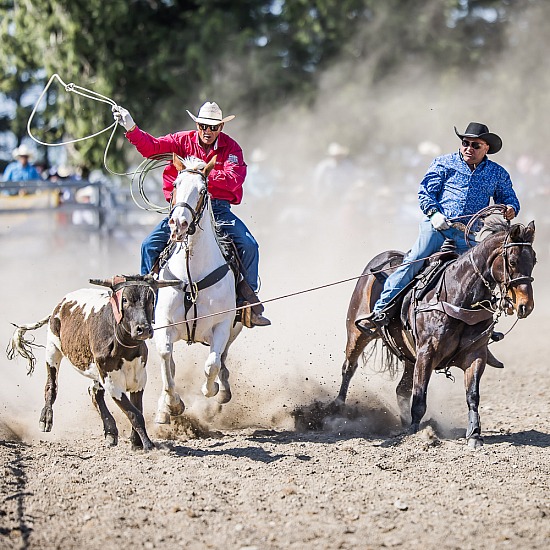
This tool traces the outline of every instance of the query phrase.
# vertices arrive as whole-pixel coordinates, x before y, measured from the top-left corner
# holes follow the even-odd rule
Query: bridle
[[[192,215],[192,219],[187,230],[187,235],[193,235],[204,213],[207,203],[208,188],[207,183],[207,176],[201,171],[193,169],[183,169],[180,173],[184,172],[196,174],[200,175],[203,180],[203,185],[199,192],[199,198],[196,207],[194,208],[186,202],[184,201],[177,202],[172,204],[170,209],[169,218],[171,218],[176,208],[180,207],[188,209]],[[176,242],[183,242],[180,240],[176,240]]]
[[[504,303],[510,299],[507,296],[508,292],[516,286],[521,284],[532,283],[535,279],[531,276],[523,275],[512,278],[510,274],[509,251],[512,247],[521,246],[533,247],[532,242],[518,242],[510,241],[510,231],[505,236],[502,246],[502,251],[499,255],[502,257],[503,271],[503,276],[501,281],[496,277],[493,269],[496,259],[492,262],[489,270],[491,278],[499,287],[501,296],[499,301],[494,289],[494,286],[485,278],[477,266],[473,259],[473,249],[469,253],[469,258],[474,270],[491,294],[491,303],[499,302],[498,310],[504,309]]]

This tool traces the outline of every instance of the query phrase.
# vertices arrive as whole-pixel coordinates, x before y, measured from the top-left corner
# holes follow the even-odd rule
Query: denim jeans
[[[230,202],[213,198],[211,201],[214,218],[221,226],[221,230],[233,240],[237,249],[244,271],[243,276],[255,293],[258,289],[259,246],[244,223],[232,212]],[[170,230],[167,217],[156,226],[148,237],[143,241],[141,249],[141,274],[150,273],[154,264],[167,244],[170,236]]]
[[[428,219],[424,219],[419,225],[419,235],[411,250],[406,255],[401,266],[394,270],[385,281],[384,288],[380,297],[375,304],[373,310],[379,312],[420,272],[424,264],[423,259],[440,250],[446,238],[452,239],[455,241],[457,252],[461,254],[467,251],[469,247],[465,240],[463,231],[453,228],[442,231],[436,230]],[[475,245],[475,240],[470,237],[470,245]]]

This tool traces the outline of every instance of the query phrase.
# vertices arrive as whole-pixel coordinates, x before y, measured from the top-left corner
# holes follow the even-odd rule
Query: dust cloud
[[[294,409],[329,402],[337,395],[344,356],[346,311],[355,281],[341,282],[358,276],[369,259],[385,249],[407,249],[414,241],[420,216],[416,200],[417,184],[434,156],[456,150],[459,144],[452,128],[464,129],[470,120],[484,122],[503,138],[504,148],[494,159],[510,171],[523,207],[518,222],[537,221],[535,285],[536,310],[493,351],[505,362],[522,360],[516,344],[529,341],[529,328],[546,321],[549,218],[545,206],[550,184],[545,152],[549,129],[538,121],[550,74],[531,70],[550,39],[536,13],[526,10],[523,23],[510,27],[510,48],[494,59],[490,75],[468,69],[444,80],[422,66],[408,66],[381,84],[372,84],[369,66],[345,59],[319,78],[319,97],[312,106],[289,103],[285,108],[254,121],[238,115],[225,129],[242,144],[250,169],[242,205],[234,208],[260,243],[261,298],[266,301],[266,314],[274,323],[268,328],[244,329],[230,351],[228,363],[234,399],[222,408],[200,394],[207,347],[176,343],[177,387],[195,424],[156,432],[152,422],[161,385],[158,354],[150,344],[149,380],[144,399],[145,416],[151,435],[166,437],[206,433],[202,430],[249,428],[295,429]],[[2,268],[0,341],[7,345],[14,323],[29,323],[46,316],[65,293],[87,285],[88,278],[138,272],[140,243],[157,221],[118,227],[109,238],[65,223],[53,210],[45,213],[0,214],[0,257]],[[77,434],[101,434],[101,424],[87,394],[87,381],[64,362],[61,366],[53,432],[44,435],[37,429],[46,378],[41,351],[34,376],[27,378],[24,360],[10,361],[0,356],[0,419],[6,432],[11,430],[24,440],[65,438]],[[324,428],[339,431],[351,428],[367,433],[396,427],[395,381],[379,372],[371,361],[355,373],[348,400],[357,415],[328,421]],[[460,371],[455,384],[437,375],[431,382],[427,418],[447,432],[464,425],[465,407]],[[324,181],[319,175],[319,164],[328,159],[329,146],[336,143],[347,149],[344,166],[337,166]],[[128,433],[128,423],[110,403],[122,434]],[[500,330],[512,329],[512,319],[503,319]],[[45,328],[36,333],[37,343],[45,343]],[[493,370],[486,377],[504,377]],[[360,419],[371,418],[376,428]]]

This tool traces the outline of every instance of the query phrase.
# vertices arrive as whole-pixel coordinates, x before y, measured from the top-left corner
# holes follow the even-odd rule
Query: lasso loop
[[[133,202],[142,210],[151,211],[166,214],[170,207],[159,206],[151,202],[146,195],[143,184],[147,174],[153,169],[166,166],[171,159],[171,155],[160,155],[144,160],[133,172],[119,173],[109,168],[107,161],[107,155],[119,123],[115,121],[104,129],[84,137],[57,143],[46,143],[34,136],[31,131],[31,125],[39,106],[48,90],[55,80],[59,82],[66,92],[77,94],[89,99],[107,104],[113,107],[118,106],[116,102],[110,98],[94,91],[84,88],[73,83],[65,83],[56,72],[51,77],[37,100],[27,123],[27,133],[32,140],[41,145],[49,147],[58,147],[84,141],[96,137],[112,129],[110,136],[106,145],[103,157],[103,165],[110,174],[117,176],[131,176],[130,192]],[[142,206],[136,197],[133,187],[137,175],[139,195],[146,206]]]

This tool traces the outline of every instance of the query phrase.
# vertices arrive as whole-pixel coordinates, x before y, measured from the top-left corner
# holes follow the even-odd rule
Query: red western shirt
[[[148,158],[158,154],[175,153],[181,157],[193,156],[208,162],[216,155],[216,162],[208,178],[208,189],[212,198],[226,200],[233,204],[239,204],[242,199],[243,191],[242,187],[246,176],[247,168],[243,158],[243,153],[239,144],[225,133],[221,132],[208,155],[200,144],[197,130],[179,132],[156,138],[137,127],[126,133],[126,137],[144,157]],[[169,201],[173,190],[173,183],[177,176],[177,170],[171,162],[163,171],[163,190],[167,201]]]

